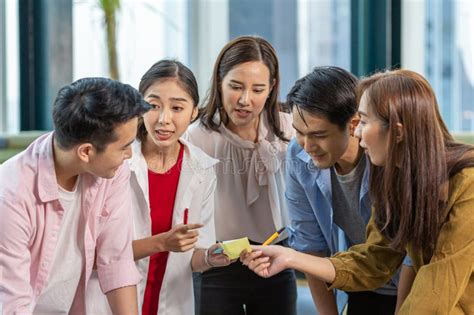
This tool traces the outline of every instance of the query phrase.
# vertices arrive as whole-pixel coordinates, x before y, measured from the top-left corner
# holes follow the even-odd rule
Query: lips
[[[325,153],[321,154],[310,154],[313,158],[318,159],[319,159],[325,156],[327,154]]]
[[[155,133],[158,139],[162,141],[167,140],[174,134],[174,131],[159,129],[160,130],[156,130]]]
[[[249,116],[250,116],[251,112],[243,109],[235,109],[235,111],[238,117],[245,118]]]

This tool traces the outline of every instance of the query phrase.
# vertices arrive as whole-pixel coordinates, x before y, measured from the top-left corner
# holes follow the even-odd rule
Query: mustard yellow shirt
[[[474,174],[474,168],[466,168],[449,180],[449,186],[448,209],[446,221],[442,227],[434,254],[428,263],[423,262],[422,252],[415,252],[410,244],[405,248],[412,260],[416,275],[411,291],[401,308],[399,314],[411,314],[415,315],[431,314],[474,314]],[[372,290],[386,283],[402,262],[406,251],[397,251],[389,248],[389,242],[378,230],[372,217],[367,227],[367,242],[350,248],[347,252],[338,253],[330,259],[336,270],[336,277],[329,289],[336,288],[348,291]]]

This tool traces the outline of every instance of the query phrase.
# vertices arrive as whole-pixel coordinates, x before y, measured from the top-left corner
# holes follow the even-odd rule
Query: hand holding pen
[[[201,224],[188,224],[188,214],[189,210],[186,208],[183,213],[183,224],[179,224],[172,227],[169,231],[158,234],[153,236],[156,240],[156,246],[159,247],[160,251],[185,252],[194,248],[196,243],[198,239],[199,234],[198,229],[204,226]]]

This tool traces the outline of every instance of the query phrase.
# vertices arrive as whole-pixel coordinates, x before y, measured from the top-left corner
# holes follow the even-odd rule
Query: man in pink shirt
[[[141,280],[134,263],[131,245],[131,201],[129,193],[129,169],[124,160],[131,157],[131,143],[135,140],[138,118],[150,108],[138,92],[130,86],[104,78],[85,78],[77,81],[61,89],[55,101],[53,112],[54,131],[39,138],[24,151],[0,166],[0,310],[7,314],[84,314],[84,292],[92,272],[97,272],[102,290],[106,296],[115,314],[137,314],[136,284]]]

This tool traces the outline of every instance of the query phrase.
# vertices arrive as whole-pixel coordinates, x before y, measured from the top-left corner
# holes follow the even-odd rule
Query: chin
[[[232,117],[231,118],[231,119],[234,125],[239,126],[244,126],[249,124],[255,120],[255,118],[254,116],[250,116],[246,118],[241,118],[236,115]]]
[[[370,162],[374,165],[377,166],[383,166],[385,165],[385,161],[382,162],[376,159],[374,159],[369,155]]]
[[[330,163],[324,162],[319,161],[312,159],[313,163],[317,168],[322,169],[327,169],[331,167],[332,165]]]

